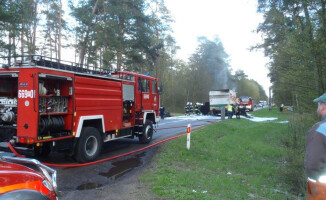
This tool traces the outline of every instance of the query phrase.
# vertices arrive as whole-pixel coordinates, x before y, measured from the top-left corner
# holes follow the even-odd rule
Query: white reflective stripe
[[[103,115],[95,115],[91,116],[81,116],[79,120],[78,125],[77,132],[75,137],[80,137],[81,131],[83,126],[83,122],[86,120],[101,119],[102,121],[102,128],[105,133],[105,130],[104,119]]]
[[[156,120],[156,116],[154,111],[153,110],[151,111],[144,111],[143,124],[145,124],[147,116],[147,114],[152,114],[153,112],[154,116],[154,121],[155,119]],[[156,121],[155,121],[155,122],[156,122]]]
[[[317,181],[308,177],[308,181],[314,182],[318,182]]]

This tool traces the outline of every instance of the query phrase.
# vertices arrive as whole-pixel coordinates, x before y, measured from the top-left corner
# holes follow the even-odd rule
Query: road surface
[[[140,183],[134,175],[141,169],[146,167],[160,145],[157,146],[135,154],[117,159],[89,166],[72,168],[56,168],[58,175],[57,174],[58,189],[60,192],[60,199],[94,199],[129,199],[131,193],[138,193],[139,199],[147,199],[148,197],[144,196],[143,192],[140,192]],[[151,144],[186,132],[186,128],[188,124],[191,124],[193,130],[199,128],[208,124],[220,121],[220,117],[206,116],[183,116],[166,118],[159,123],[158,126],[154,127],[156,131],[153,136]],[[138,143],[138,138],[133,139],[123,139],[109,142],[104,144],[102,152],[99,159],[107,158],[129,152],[147,146]],[[59,153],[51,153],[45,161],[65,164],[70,163],[75,163],[74,160]]]

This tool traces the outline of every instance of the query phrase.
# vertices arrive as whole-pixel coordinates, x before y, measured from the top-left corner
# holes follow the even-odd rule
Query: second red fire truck
[[[111,73],[102,69],[89,69],[73,63],[65,63],[52,60],[42,56],[33,56],[17,59],[9,59],[0,70],[0,147],[5,148],[9,141],[19,152],[30,152],[36,155],[46,155],[54,148],[61,150],[66,150],[80,162],[87,162],[95,160],[99,154],[103,143],[121,138],[131,138],[135,136],[139,138],[140,143],[150,143],[153,133],[153,124],[159,123],[159,94],[158,79],[148,76],[126,71]]]
[[[242,96],[241,98],[240,96],[240,109],[244,109],[249,111],[253,111],[254,110],[254,106],[253,99],[250,97],[246,96]]]

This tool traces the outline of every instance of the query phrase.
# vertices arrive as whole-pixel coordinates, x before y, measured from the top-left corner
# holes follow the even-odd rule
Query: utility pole
[[[272,89],[270,86],[269,91],[269,109],[270,111],[272,109],[271,104],[272,106],[272,102],[271,93]]]

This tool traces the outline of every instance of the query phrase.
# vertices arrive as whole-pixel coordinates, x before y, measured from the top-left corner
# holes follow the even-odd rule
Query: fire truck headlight
[[[326,183],[326,175],[323,175],[319,177],[318,181],[322,183]]]

